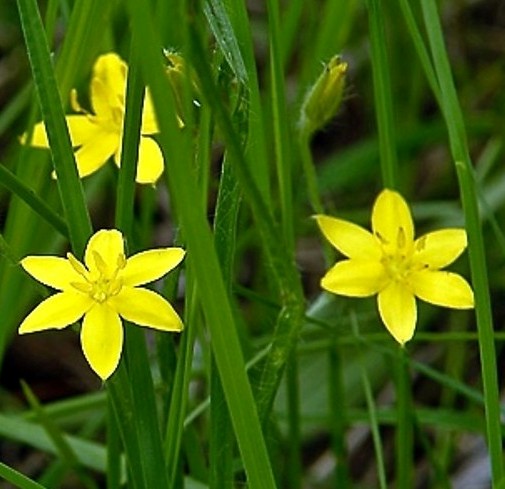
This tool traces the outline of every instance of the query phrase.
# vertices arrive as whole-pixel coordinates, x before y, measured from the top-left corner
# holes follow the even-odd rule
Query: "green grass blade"
[[[247,73],[247,99],[249,103],[248,135],[248,141],[254,143],[247,146],[249,170],[252,176],[255,185],[259,191],[262,198],[267,204],[271,205],[270,180],[270,162],[266,146],[263,108],[258,79],[251,28],[245,2],[232,0],[221,0],[228,17],[239,46]]]
[[[293,203],[291,170],[292,162],[289,126],[285,122],[290,120],[287,112],[285,96],[286,91],[285,87],[280,39],[280,31],[279,8],[277,0],[267,0],[270,54],[270,74],[271,92],[275,157],[281,207],[281,220],[284,233],[285,244],[290,254],[294,239],[293,232]]]
[[[21,384],[24,394],[33,410],[36,414],[39,422],[42,426],[56,448],[60,456],[67,466],[73,467],[77,467],[77,458],[73,450],[63,436],[60,430],[49,417],[32,391],[26,383],[22,380]]]
[[[138,470],[139,466],[143,472],[145,487],[168,487],[168,482],[163,454],[154,390],[144,333],[143,329],[131,324],[125,324],[125,346],[128,369],[128,376],[121,380],[130,383],[134,413],[133,420],[137,434],[138,451],[141,457],[137,460],[129,460],[131,470]],[[138,63],[136,37],[132,42],[132,53],[128,72],[123,144],[116,207],[116,228],[121,230],[130,246],[130,252],[135,251],[132,233],[133,221],[133,204],[141,125],[144,88]],[[135,439],[130,439],[128,443],[135,443]],[[122,410],[122,406],[117,406],[118,411]]]
[[[5,438],[12,439],[43,451],[54,454],[58,453],[54,444],[43,428],[34,423],[25,421],[16,417],[13,417],[0,414],[0,435]],[[101,472],[105,472],[106,468],[106,450],[102,445],[69,435],[64,435],[66,441],[76,455],[80,464],[91,469]]]
[[[85,202],[83,190],[79,178],[61,102],[55,78],[45,33],[35,0],[18,0],[18,7],[35,84],[50,143],[54,166],[58,179],[58,186],[62,203],[67,221],[70,225],[69,232],[74,251],[78,256],[82,255],[86,243],[90,235],[91,224]]]
[[[200,312],[196,304],[197,299],[195,287],[191,278],[192,274],[189,272],[186,301],[189,311],[185,314],[186,330],[183,334],[179,347],[179,354],[171,391],[171,396],[164,436],[164,454],[166,462],[169,483],[169,487],[175,489],[180,465],[180,456],[183,437],[185,415],[187,404],[187,396],[191,375],[191,369],[197,329],[197,323]]]
[[[285,241],[278,238],[277,226],[273,218],[271,209],[268,205],[250,172],[250,166],[244,153],[230,117],[220,100],[219,92],[212,78],[212,74],[202,44],[199,33],[193,27],[190,32],[191,52],[194,67],[197,72],[207,102],[214,111],[215,117],[225,140],[229,156],[232,160],[236,174],[242,190],[252,210],[259,234],[262,240],[272,274],[282,297],[285,306],[278,318],[271,348],[265,362],[257,396],[258,410],[262,419],[268,415],[290,353],[296,343],[303,313],[304,299],[298,271],[294,265],[292,254],[286,252]]]
[[[22,200],[35,212],[41,217],[63,236],[68,238],[68,229],[66,223],[48,204],[26,185],[14,174],[7,169],[4,165],[0,165],[0,184],[2,185],[15,194]]]
[[[215,360],[212,359],[210,371],[211,378],[210,383],[211,404],[210,408],[211,424],[209,455],[210,469],[209,476],[209,488],[214,489],[233,489],[233,449],[234,443],[233,430],[223,388]],[[214,223],[214,240],[226,288],[231,295],[232,290],[233,276],[233,267],[236,247],[237,222],[241,196],[240,188],[234,174],[231,163],[226,156],[223,162],[216,208],[216,215]]]
[[[494,331],[491,310],[489,287],[483,237],[478,208],[478,201],[472,166],[469,154],[463,118],[457,95],[445,46],[437,6],[433,0],[426,0],[422,4],[425,26],[428,36],[435,69],[442,94],[442,110],[447,126],[452,155],[458,176],[468,238],[470,267],[475,295],[475,307],[478,331],[485,404],[487,439],[491,463],[493,486],[494,488],[504,476],[502,445],[500,411]]]
[[[204,12],[210,27],[217,41],[224,56],[231,68],[233,72],[240,82],[244,84],[248,83],[248,76],[240,48],[225,8],[222,2],[217,0],[207,0],[204,4]]]
[[[20,489],[46,489],[45,487],[30,479],[14,469],[5,464],[0,461],[0,477],[9,482],[13,484]]]
[[[362,384],[365,397],[370,426],[377,463],[377,475],[380,489],[387,489],[386,470],[384,460],[384,452],[381,439],[377,414],[377,407],[374,399],[371,385],[368,374],[363,361],[362,341],[358,341],[357,344],[358,352],[357,352]],[[351,314],[351,320],[352,328],[355,335],[359,338],[359,325],[355,314]]]
[[[111,399],[111,405],[117,427],[124,447],[127,464],[128,484],[135,489],[147,489],[148,487],[145,482],[144,471],[136,466],[142,460],[142,456],[138,439],[138,433],[134,418],[135,411],[132,397],[133,397],[124,361],[122,361],[113,376],[106,382],[107,392]]]
[[[384,19],[380,0],[367,0],[366,4],[368,9],[373,81],[374,94],[379,140],[379,148],[383,185],[388,188],[398,189],[398,169],[394,120],[394,116],[389,69],[386,38],[384,30]]]
[[[103,36],[108,30],[107,24],[109,11],[112,3],[99,0],[77,0],[73,6],[65,37],[56,67],[56,73],[59,83],[60,91],[66,106],[66,98],[77,76],[82,75],[83,70],[87,71],[96,54]]]
[[[275,484],[250,385],[245,370],[245,365],[237,335],[232,312],[222,277],[206,215],[200,207],[194,205],[194,198],[198,194],[191,170],[192,155],[187,132],[182,135],[177,127],[173,102],[157,48],[161,44],[152,28],[152,14],[147,6],[133,0],[129,2],[130,17],[135,34],[145,41],[145,48],[143,57],[146,80],[151,89],[161,131],[160,140],[168,155],[171,149],[170,141],[179,138],[179,157],[173,159],[170,171],[171,188],[187,243],[187,249],[192,261],[203,310],[212,338],[212,344],[235,431],[242,456],[250,487],[254,489],[274,489]]]

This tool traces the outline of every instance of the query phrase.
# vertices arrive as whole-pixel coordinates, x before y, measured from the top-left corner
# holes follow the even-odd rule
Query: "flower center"
[[[90,298],[99,303],[103,303],[109,298],[118,294],[122,287],[122,280],[118,277],[118,273],[123,269],[126,264],[126,257],[122,254],[119,255],[115,267],[111,269],[105,262],[102,257],[97,251],[93,250],[92,255],[95,265],[95,270],[90,271],[70,253],[66,255],[73,269],[85,280],[82,282],[72,282],[71,285],[77,290],[90,296]]]
[[[412,252],[412,248],[407,241],[405,231],[402,226],[398,230],[396,242],[392,243],[376,232],[376,234],[381,246],[383,255],[381,259],[381,262],[390,278],[394,281],[406,283],[409,275],[413,269]]]

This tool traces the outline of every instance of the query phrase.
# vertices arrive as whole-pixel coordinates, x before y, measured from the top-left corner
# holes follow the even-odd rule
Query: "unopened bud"
[[[300,122],[300,127],[303,133],[310,135],[327,124],[336,114],[340,107],[342,101],[345,84],[345,77],[348,67],[347,63],[343,61],[339,55],[335,55],[325,67],[323,71],[312,87],[309,89],[302,106]]]
[[[182,122],[183,116],[183,104],[182,99],[185,88],[185,84],[189,81],[191,88],[191,95],[194,107],[199,107],[200,105],[197,99],[198,93],[198,88],[192,70],[189,69],[185,60],[182,55],[174,51],[166,50],[164,54],[167,61],[167,66],[166,70],[175,100],[180,121],[184,125]]]

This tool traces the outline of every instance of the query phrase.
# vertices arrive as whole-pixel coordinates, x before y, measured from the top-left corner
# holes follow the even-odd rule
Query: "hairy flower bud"
[[[345,77],[348,67],[347,63],[343,61],[339,55],[335,55],[328,63],[314,84],[310,87],[302,105],[300,121],[300,129],[309,136],[325,125],[335,116],[339,109],[341,104],[345,83]]]

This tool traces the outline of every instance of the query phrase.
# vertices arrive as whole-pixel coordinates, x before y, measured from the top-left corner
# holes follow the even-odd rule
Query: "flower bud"
[[[301,111],[300,124],[301,131],[309,136],[325,125],[336,115],[341,104],[345,82],[345,77],[348,67],[347,63],[343,61],[338,54],[330,60],[317,80],[309,90],[304,100]]]
[[[166,71],[172,90],[175,99],[176,107],[180,120],[180,124],[184,125],[182,121],[183,117],[183,99],[182,99],[185,88],[185,84],[189,81],[191,88],[191,95],[194,106],[199,108],[200,104],[198,101],[198,89],[194,75],[188,67],[186,62],[182,55],[174,51],[166,50],[164,54],[167,61],[167,66]]]

